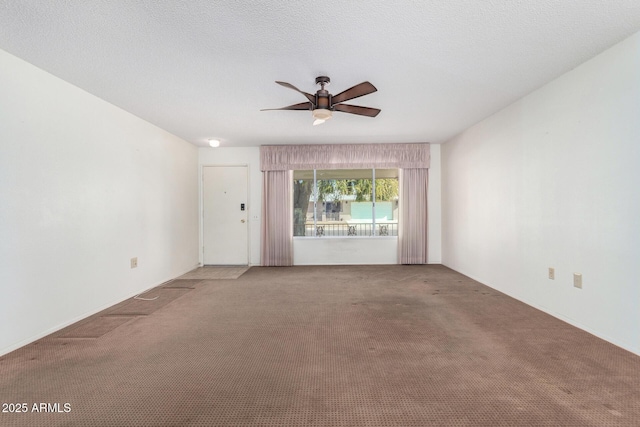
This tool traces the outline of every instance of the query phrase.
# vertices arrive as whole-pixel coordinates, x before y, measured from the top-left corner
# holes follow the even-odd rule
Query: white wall
[[[452,268],[640,355],[640,264],[639,260],[640,224],[640,37],[638,33],[464,132],[442,146],[443,190],[443,263]],[[583,290],[573,287],[573,272],[583,273]],[[548,267],[555,267],[555,281],[547,278]]]
[[[198,220],[197,149],[192,145],[5,52],[0,52],[0,355],[5,353],[196,267],[198,263]],[[131,257],[138,257],[138,268],[130,269]]]
[[[396,264],[398,259],[397,242],[397,237],[336,237],[302,238],[294,238],[293,244],[294,260],[294,265],[340,265]]]
[[[247,166],[249,177],[248,183],[249,189],[249,201],[247,205],[249,224],[249,239],[250,265],[260,265],[260,235],[261,213],[262,173],[260,170],[260,154],[259,147],[221,147],[217,148],[199,148],[199,168],[200,196],[202,193],[202,166]],[[200,224],[200,252],[200,263],[203,262],[202,224]],[[200,218],[202,218],[202,202],[200,197]]]

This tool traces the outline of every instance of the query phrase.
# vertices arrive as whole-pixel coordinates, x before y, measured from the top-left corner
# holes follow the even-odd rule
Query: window
[[[347,237],[364,236],[397,236],[398,214],[398,169],[336,169],[334,170],[297,170],[293,172],[294,188],[293,225],[294,236],[320,237],[343,236]]]

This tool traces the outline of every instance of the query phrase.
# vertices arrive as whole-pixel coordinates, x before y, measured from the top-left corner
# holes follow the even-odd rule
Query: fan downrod
[[[324,90],[324,86],[330,84],[330,78],[327,76],[317,76],[315,80],[316,84],[320,84],[321,86],[321,90]]]

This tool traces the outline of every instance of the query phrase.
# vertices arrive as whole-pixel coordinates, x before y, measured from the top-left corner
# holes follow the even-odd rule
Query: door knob
[[[245,223],[245,220],[243,219],[242,218],[241,223]]]

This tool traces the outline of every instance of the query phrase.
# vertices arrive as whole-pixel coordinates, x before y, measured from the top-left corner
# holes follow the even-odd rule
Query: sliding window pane
[[[373,231],[372,218],[372,183],[373,173],[371,169],[340,169],[336,170],[318,170],[316,176],[318,180],[318,211],[317,215],[318,227],[324,236],[371,236]]]
[[[375,219],[375,225],[376,235],[383,236],[397,236],[399,195],[398,173],[398,169],[375,169],[375,192],[376,196]]]
[[[293,218],[293,236],[313,236],[314,222],[313,208],[316,197],[314,190],[313,170],[300,170],[294,172],[294,185]]]

